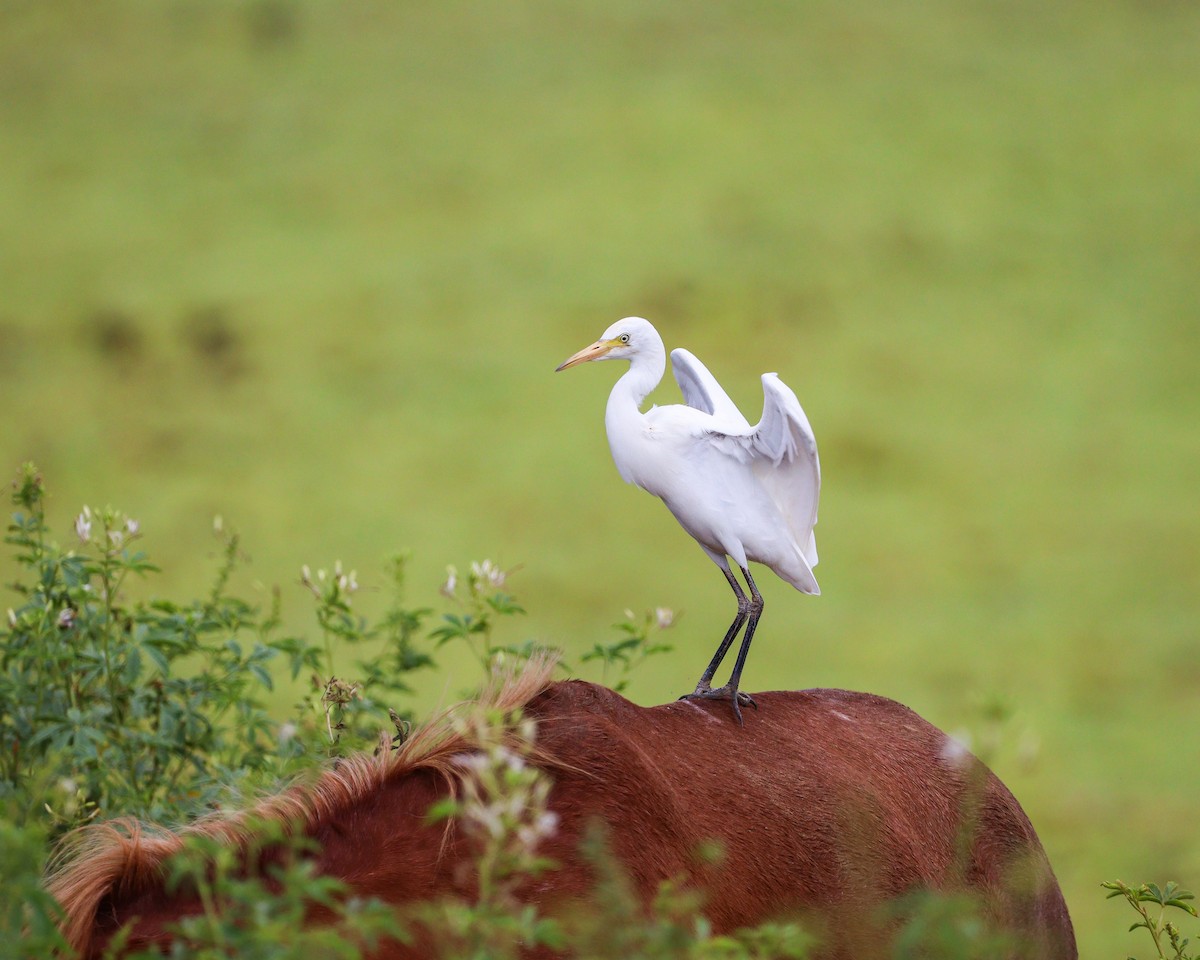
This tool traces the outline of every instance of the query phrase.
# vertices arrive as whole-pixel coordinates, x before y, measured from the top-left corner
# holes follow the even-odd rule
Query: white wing
[[[750,429],[749,423],[710,372],[690,351],[681,348],[671,351],[672,370],[687,405],[713,416],[722,428],[733,432]]]
[[[816,442],[809,422],[795,394],[773,373],[763,374],[764,401],[763,414],[758,424],[743,431],[708,430],[707,435],[715,447],[749,465],[785,518],[810,567],[818,563],[813,527],[817,524],[820,483],[820,470]]]

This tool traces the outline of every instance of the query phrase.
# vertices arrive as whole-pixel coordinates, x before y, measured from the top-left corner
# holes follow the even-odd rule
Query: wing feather
[[[816,440],[808,419],[793,391],[774,374],[764,374],[762,378],[764,390],[764,414],[754,431],[757,446],[769,458],[756,464],[756,472],[783,512],[811,567],[816,567],[818,560],[813,529],[817,523],[820,486],[820,468]]]
[[[749,429],[749,423],[704,364],[689,351],[679,347],[671,352],[672,370],[687,405],[713,416],[722,427],[730,430]]]
[[[813,527],[817,524],[820,483],[820,469],[816,441],[810,423],[793,391],[773,373],[763,374],[764,404],[760,423],[742,430],[706,430],[709,441],[719,450],[750,465],[786,520],[810,567],[818,563]]]

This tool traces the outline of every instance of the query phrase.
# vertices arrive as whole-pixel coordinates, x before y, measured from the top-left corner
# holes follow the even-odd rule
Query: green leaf
[[[249,669],[264,687],[268,690],[273,690],[273,683],[270,675],[262,665],[258,663],[251,663]]]
[[[447,797],[431,805],[426,812],[426,822],[435,823],[452,818],[457,815],[461,804],[454,798]]]

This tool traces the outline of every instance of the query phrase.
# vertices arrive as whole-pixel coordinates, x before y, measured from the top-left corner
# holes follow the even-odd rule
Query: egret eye
[[[629,343],[630,339],[629,334],[622,334],[618,339],[623,343]]]

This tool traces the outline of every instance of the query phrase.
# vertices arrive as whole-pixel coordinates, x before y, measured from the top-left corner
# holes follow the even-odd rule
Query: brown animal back
[[[539,720],[539,745],[567,766],[557,774],[553,804],[564,820],[553,854],[571,875],[578,861],[577,842],[590,819],[606,824],[614,852],[647,898],[663,879],[684,877],[707,891],[707,913],[718,930],[730,930],[778,916],[803,916],[810,927],[872,929],[849,952],[824,955],[866,957],[882,936],[869,921],[881,907],[915,888],[966,889],[976,892],[992,920],[1035,942],[1021,957],[1071,958],[1076,955],[1065,904],[1031,823],[998,778],[913,711],[894,701],[868,694],[826,689],[755,693],[759,710],[746,710],[744,728],[731,721],[726,703],[681,701],[643,709],[604,687],[577,680],[554,684],[529,704],[528,712]],[[717,867],[701,867],[694,853],[707,841],[716,841],[726,854]]]

